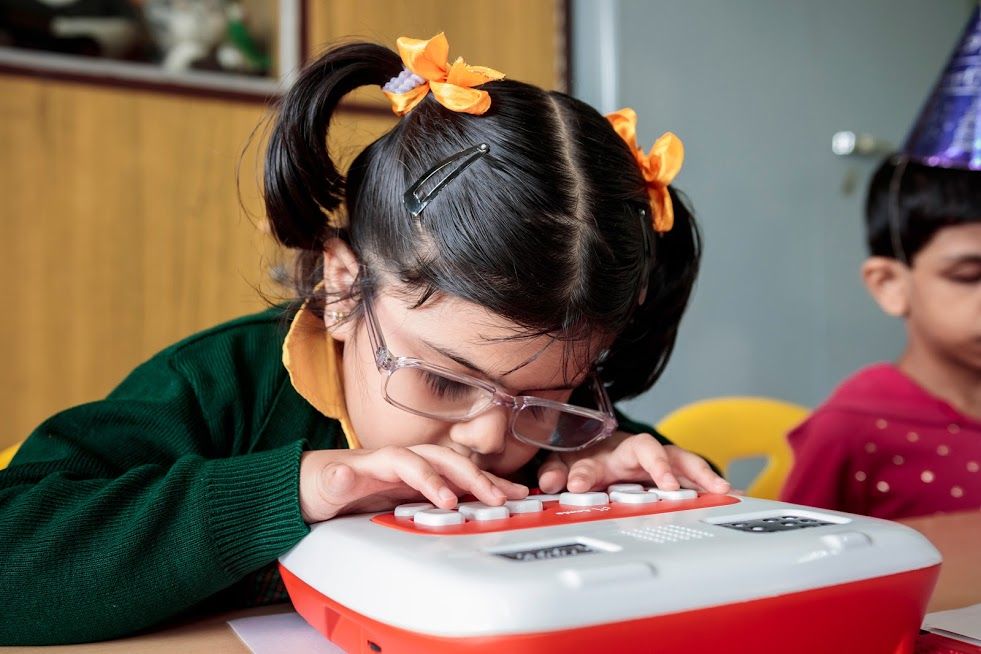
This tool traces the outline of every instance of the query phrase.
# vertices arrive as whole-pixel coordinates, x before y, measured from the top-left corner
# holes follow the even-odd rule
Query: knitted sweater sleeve
[[[301,440],[283,441],[267,449],[253,448],[255,431],[261,427],[265,397],[240,398],[242,384],[227,377],[234,372],[214,363],[207,367],[211,379],[191,380],[171,356],[158,356],[136,370],[107,399],[66,410],[41,424],[24,443],[10,467],[0,473],[0,604],[5,610],[0,625],[0,644],[50,644],[102,640],[122,636],[158,623],[189,608],[276,558],[309,531],[300,516],[297,495]]]

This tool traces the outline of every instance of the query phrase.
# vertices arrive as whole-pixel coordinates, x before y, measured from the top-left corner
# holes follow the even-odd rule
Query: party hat
[[[960,40],[945,69],[924,106],[906,141],[903,151],[912,161],[936,167],[981,170],[981,4],[975,9]]]

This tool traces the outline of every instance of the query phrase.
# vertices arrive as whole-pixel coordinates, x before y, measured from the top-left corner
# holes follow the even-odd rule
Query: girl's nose
[[[464,446],[472,451],[482,454],[497,454],[504,450],[509,428],[510,411],[506,407],[495,406],[469,420],[453,424],[450,429],[450,437],[454,442]]]

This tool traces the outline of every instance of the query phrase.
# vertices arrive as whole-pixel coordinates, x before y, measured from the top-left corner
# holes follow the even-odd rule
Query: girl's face
[[[511,395],[532,395],[564,403],[586,376],[587,371],[569,369],[578,359],[566,350],[573,345],[546,336],[514,339],[516,325],[471,302],[452,297],[433,298],[421,307],[412,308],[412,299],[380,289],[371,303],[389,351],[395,356],[411,357],[493,383]],[[504,477],[526,464],[539,448],[518,441],[510,432],[510,409],[496,405],[464,422],[448,422],[416,415],[388,403],[382,390],[383,373],[376,366],[368,332],[367,317],[356,321],[349,321],[330,330],[334,338],[344,342],[343,367],[345,400],[351,423],[363,447],[373,449],[389,445],[405,447],[424,443],[446,446],[471,459],[478,467]]]
[[[911,338],[933,353],[951,360],[976,371],[981,371],[981,223],[944,227],[917,253],[911,270],[908,297],[908,327]]]

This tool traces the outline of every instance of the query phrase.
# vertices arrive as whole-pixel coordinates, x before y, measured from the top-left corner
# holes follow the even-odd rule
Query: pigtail
[[[330,232],[328,217],[340,208],[344,200],[345,179],[330,157],[327,146],[327,132],[331,118],[340,100],[349,92],[364,85],[383,85],[402,70],[401,60],[396,53],[382,46],[368,43],[351,43],[332,48],[306,66],[280,103],[278,117],[269,139],[264,168],[264,201],[271,230],[277,240],[286,247],[319,251]]]
[[[630,321],[614,342],[599,369],[601,377],[606,383],[611,398],[615,401],[636,396],[650,388],[660,376],[667,364],[674,347],[681,319],[689,301],[698,272],[701,253],[701,237],[686,198],[673,188],[668,187],[674,209],[674,224],[670,231],[658,234],[652,228],[649,220],[642,221],[651,249],[646,286],[641,286],[640,297],[642,301],[636,308]]]

